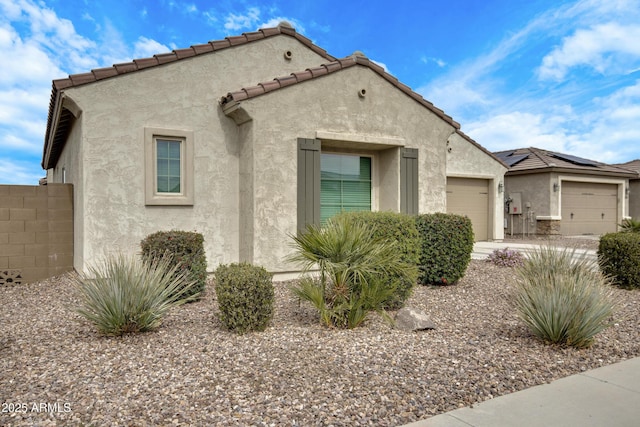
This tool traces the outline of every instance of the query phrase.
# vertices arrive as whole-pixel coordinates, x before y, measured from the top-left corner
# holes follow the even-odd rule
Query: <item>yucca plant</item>
[[[87,273],[74,274],[72,281],[79,295],[79,302],[75,311],[95,326],[101,334],[116,336],[128,333],[149,331],[158,327],[164,317],[170,309],[196,298],[198,294],[192,294],[192,289],[196,284],[195,280],[186,279],[186,271],[176,275],[177,266],[172,266],[170,256],[146,261],[142,261],[134,257],[128,257],[122,254],[107,256],[103,261],[89,267]]]
[[[401,254],[395,247],[395,242],[374,237],[372,230],[365,225],[346,216],[339,216],[331,219],[322,227],[310,226],[301,235],[292,236],[295,252],[289,257],[290,261],[300,263],[305,271],[319,269],[318,277],[304,277],[292,290],[298,297],[309,302],[318,310],[322,322],[330,327],[353,328],[361,324],[366,318],[370,311],[376,311],[391,320],[384,310],[384,305],[394,293],[394,281],[386,280],[388,275],[405,278],[415,276],[415,265],[410,265],[402,261]]]
[[[546,246],[532,251],[523,266],[518,268],[518,279],[515,303],[518,314],[534,335],[547,342],[568,345],[580,348],[591,346],[596,335],[610,325],[614,307],[610,291],[609,280],[598,271],[597,265],[583,254],[577,255],[574,249],[563,249]]]

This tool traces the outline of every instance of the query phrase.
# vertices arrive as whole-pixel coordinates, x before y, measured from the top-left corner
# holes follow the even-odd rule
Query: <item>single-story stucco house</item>
[[[637,177],[629,179],[628,195],[629,201],[629,216],[635,220],[640,222],[640,158],[632,161],[615,165],[630,170],[637,174]]]
[[[503,239],[503,211],[502,182],[507,166],[460,131],[457,122],[360,53],[338,60],[284,23],[279,26],[227,38],[54,81],[42,162],[49,183],[65,182],[74,184],[74,267],[80,271],[103,254],[116,251],[136,252],[143,237],[158,230],[179,229],[203,233],[209,270],[222,263],[245,261],[260,265],[283,278],[298,268],[285,261],[293,234],[311,224],[317,224],[341,210],[373,210],[415,213],[446,212],[448,208],[447,185],[469,192],[484,193],[483,205],[467,209],[485,211],[482,220],[476,213],[474,225],[483,240]]]
[[[628,169],[575,156],[537,148],[523,148],[493,153],[509,166],[509,170],[505,175],[505,195],[507,203],[507,211],[505,215],[506,234],[571,235],[598,235],[617,231],[620,222],[629,216],[629,180],[637,177],[637,173]]]

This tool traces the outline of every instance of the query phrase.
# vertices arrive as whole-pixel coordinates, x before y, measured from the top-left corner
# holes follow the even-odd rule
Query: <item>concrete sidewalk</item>
[[[472,254],[472,259],[486,259],[494,250],[507,248],[519,251],[526,255],[529,252],[544,245],[544,243],[539,244],[541,245],[510,242],[509,243],[501,242],[475,242]],[[585,254],[587,258],[588,258],[594,261],[598,258],[595,250],[583,249],[576,249],[574,254],[579,255]]]
[[[522,391],[498,397],[473,406],[459,409],[410,424],[404,427],[513,427],[599,427],[603,426],[626,427],[640,427],[640,358],[635,358],[608,366],[557,380],[551,383],[533,387]]]

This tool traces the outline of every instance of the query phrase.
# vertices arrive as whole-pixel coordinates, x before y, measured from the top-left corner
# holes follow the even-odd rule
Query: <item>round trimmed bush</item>
[[[443,285],[456,283],[459,279],[463,277],[470,262],[473,249],[474,239],[472,224],[468,217],[454,214],[436,213],[432,214],[424,214],[416,216],[416,224],[421,240],[421,248],[419,268],[420,272],[420,282],[425,285]]]
[[[248,263],[235,263],[228,265],[220,265],[215,272],[216,284],[215,288],[219,307],[219,318],[226,328],[241,334],[251,331],[263,331],[267,326],[273,317],[274,291],[271,274],[262,267],[252,265]]]
[[[633,289],[634,288],[640,288],[640,233],[632,232],[617,232],[603,235],[600,239],[598,251],[598,261],[603,273],[611,278],[614,284],[623,288]]]

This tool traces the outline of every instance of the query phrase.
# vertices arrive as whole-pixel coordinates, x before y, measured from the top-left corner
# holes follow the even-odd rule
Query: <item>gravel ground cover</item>
[[[115,338],[101,337],[69,309],[75,301],[67,275],[34,284],[0,287],[0,426],[108,425],[113,426],[192,425],[255,426],[355,426],[360,425],[397,426],[584,371],[640,355],[640,291],[613,289],[619,304],[613,326],[601,334],[591,348],[581,350],[546,345],[535,340],[519,322],[511,306],[514,270],[472,260],[466,275],[457,285],[444,287],[418,287],[407,305],[425,310],[437,326],[434,331],[402,332],[391,328],[377,315],[357,330],[330,330],[320,325],[314,311],[291,295],[287,283],[276,283],[276,316],[267,331],[239,336],[223,330],[216,317],[215,293],[211,289],[202,300],[173,310],[158,331]]]

